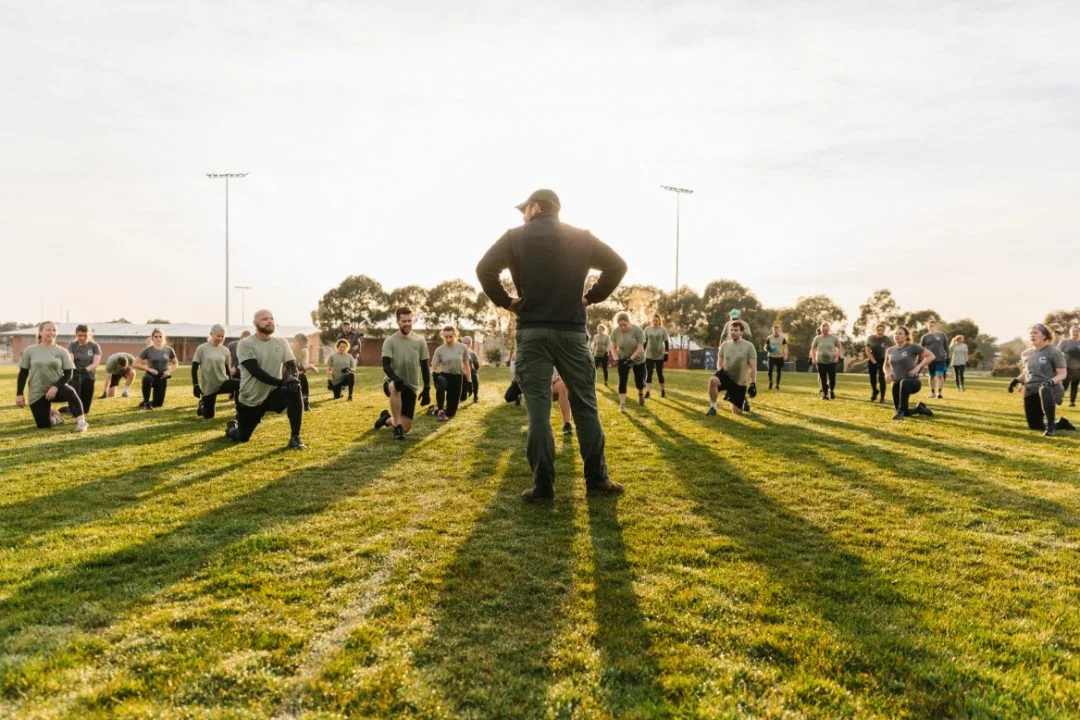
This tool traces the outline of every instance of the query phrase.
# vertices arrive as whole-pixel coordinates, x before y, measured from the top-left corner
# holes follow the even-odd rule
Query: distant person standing
[[[196,416],[211,419],[215,418],[217,396],[222,393],[233,395],[239,388],[239,382],[232,377],[231,354],[224,342],[225,328],[220,324],[215,324],[210,328],[207,341],[197,346],[191,365],[193,395],[200,400],[196,410]]]
[[[79,395],[69,384],[75,368],[70,352],[56,344],[57,327],[52,321],[44,321],[38,327],[38,342],[24,349],[20,358],[16,387],[15,405],[20,408],[29,406],[37,429],[49,429],[63,422],[59,414],[51,409],[52,402],[66,402],[70,413],[76,420],[75,431],[81,433],[89,429]]]
[[[1067,375],[1067,361],[1063,352],[1052,344],[1053,334],[1046,325],[1037,322],[1029,330],[1030,345],[1021,354],[1021,374],[1011,382],[1008,389],[1011,394],[1017,385],[1023,385],[1023,397],[1025,413],[1029,429],[1043,430],[1045,436],[1054,436],[1058,430],[1075,429],[1066,418],[1056,419],[1056,406],[1062,403],[1064,398],[1063,383]]]
[[[930,364],[928,369],[930,378],[930,398],[942,399],[942,391],[948,364],[948,338],[945,333],[937,330],[938,322],[932,319],[928,323],[928,331],[921,337],[920,344],[931,352],[934,356],[934,361]]]
[[[298,379],[300,384],[304,410],[310,412],[310,386],[307,371],[318,369],[311,361],[308,336],[303,333],[297,333],[293,339],[293,349],[298,372]]]
[[[951,364],[953,368],[956,386],[959,392],[965,392],[965,373],[969,355],[969,349],[966,343],[963,335],[956,335],[950,343],[950,356]]]
[[[785,336],[781,332],[780,324],[774,324],[770,335],[766,337],[762,349],[767,353],[768,361],[769,390],[773,389],[774,385],[773,375],[775,369],[775,388],[779,391],[783,368],[788,359],[789,353],[788,344]]]
[[[360,334],[354,330],[354,326],[351,322],[346,320],[341,325],[336,340],[344,339],[349,343],[350,353],[356,360],[359,365],[359,359],[361,340]]]
[[[653,314],[650,326],[644,330],[645,340],[645,360],[646,374],[645,397],[650,399],[653,375],[655,371],[661,391],[661,397],[666,397],[665,384],[663,372],[665,363],[668,357],[670,346],[670,337],[666,328],[662,325],[660,315]]]
[[[74,373],[71,384],[79,396],[83,406],[84,413],[88,414],[94,397],[94,389],[96,378],[96,371],[102,360],[102,352],[100,346],[93,341],[90,328],[84,324],[78,324],[75,330],[75,340],[69,343],[68,350],[72,356],[74,364]]]
[[[135,360],[134,356],[124,352],[118,352],[110,355],[105,362],[105,372],[109,378],[109,382],[100,399],[111,398],[115,396],[115,391],[121,380],[125,381],[122,397],[127,398],[132,384],[136,376],[134,368]]]
[[[1059,343],[1058,347],[1065,356],[1067,365],[1067,376],[1064,384],[1069,389],[1070,397],[1070,407],[1076,407],[1077,394],[1080,383],[1080,324],[1073,324],[1070,329],[1070,337],[1064,339]]]
[[[750,412],[751,408],[746,398],[756,396],[757,352],[752,342],[742,338],[742,332],[745,325],[742,321],[732,321],[730,329],[731,338],[720,343],[717,355],[717,372],[710,378],[708,386],[710,402],[706,415],[714,417],[717,413],[717,399],[720,389],[725,390],[725,399],[730,403],[731,411],[738,415]]]
[[[821,325],[819,335],[814,338],[811,348],[811,361],[817,366],[822,398],[826,400],[835,399],[835,393],[837,366],[842,350],[839,338],[831,332],[831,325],[826,322]]]
[[[462,398],[463,403],[467,398],[471,392],[474,404],[478,402],[479,380],[478,376],[480,364],[478,355],[473,349],[473,337],[466,336],[461,339],[462,344],[469,350],[469,356],[471,371],[470,377],[467,381],[463,383]]]
[[[935,360],[933,353],[919,344],[909,343],[910,331],[905,327],[898,327],[894,332],[895,344],[886,351],[886,381],[892,383],[892,394],[895,412],[894,420],[902,420],[915,414],[933,416],[932,411],[921,402],[914,408],[910,408],[910,397],[921,391],[921,382],[918,376],[925,367]]]
[[[241,332],[238,340],[231,341],[227,344],[231,357],[231,365],[233,377],[239,380],[240,374],[240,366],[237,351],[238,342],[250,336],[250,331],[245,330]]]
[[[590,349],[593,356],[596,368],[602,369],[604,384],[608,386],[609,354],[610,338],[607,333],[606,325],[600,324],[596,327],[596,332],[590,340]]]
[[[533,474],[534,487],[522,493],[526,502],[551,505],[554,501],[554,442],[550,416],[552,372],[557,369],[568,391],[583,461],[587,496],[621,494],[623,486],[609,481],[604,449],[605,440],[598,416],[595,387],[595,370],[586,335],[586,306],[603,301],[613,292],[626,272],[626,261],[590,233],[559,221],[560,200],[552,190],[538,190],[517,207],[524,217],[524,225],[507,231],[487,252],[477,266],[477,276],[486,295],[497,306],[517,313],[517,378],[526,401],[529,420],[527,455]],[[500,282],[499,275],[508,267],[518,296],[512,299]],[[582,295],[590,269],[601,270],[596,283]]]
[[[330,355],[327,361],[327,387],[335,399],[339,399],[342,395],[343,390],[347,390],[347,401],[352,402],[355,384],[355,375],[356,359],[350,352],[350,344],[346,339],[342,338],[336,341],[335,346],[336,352]]]
[[[611,352],[616,357],[618,378],[619,411],[624,412],[625,408],[629,374],[633,373],[638,396],[638,405],[644,405],[645,365],[645,335],[641,327],[631,322],[629,313],[622,311],[615,315],[615,326],[611,334]]]
[[[142,409],[150,410],[163,406],[165,399],[168,382],[179,363],[174,349],[166,345],[164,333],[158,327],[151,331],[150,344],[141,351],[136,360],[135,367],[144,371],[142,386],[143,402],[138,406]]]
[[[237,442],[248,442],[266,412],[287,413],[290,428],[289,449],[307,449],[300,436],[304,410],[295,358],[286,339],[273,337],[276,327],[272,313],[266,309],[259,309],[254,316],[255,333],[238,342],[237,353],[241,367],[240,387],[236,398],[236,420],[227,422],[226,437]]]
[[[752,341],[752,337],[749,324],[741,320],[741,311],[738,309],[732,309],[729,313],[729,320],[726,322],[721,335],[721,342],[731,338],[731,329],[735,322],[740,322],[742,327],[741,339],[745,340]]]
[[[410,307],[398,307],[394,313],[399,330],[384,340],[382,351],[382,364],[385,375],[384,392],[389,399],[390,409],[382,411],[374,426],[376,430],[388,426],[392,428],[395,440],[402,441],[411,429],[417,403],[425,407],[430,404],[431,376],[429,364],[429,350],[425,340],[412,332],[413,315]]]
[[[895,345],[894,341],[886,335],[886,328],[884,324],[878,324],[875,328],[875,332],[867,337],[864,350],[868,361],[868,370],[872,392],[871,403],[880,398],[881,403],[885,403],[886,397],[885,361],[887,350]]]

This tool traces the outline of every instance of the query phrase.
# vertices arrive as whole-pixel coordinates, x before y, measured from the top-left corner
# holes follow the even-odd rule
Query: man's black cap
[[[553,190],[547,189],[538,189],[531,194],[526,201],[515,206],[519,211],[523,211],[526,206],[535,202],[545,202],[554,205],[557,210],[561,208],[561,204],[557,195]]]

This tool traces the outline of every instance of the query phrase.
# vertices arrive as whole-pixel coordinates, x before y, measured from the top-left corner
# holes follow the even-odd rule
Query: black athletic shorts
[[[110,379],[109,387],[116,387],[120,384],[121,380],[125,379],[126,375],[126,370],[125,373],[117,374],[111,374]]]
[[[733,378],[721,369],[714,374],[720,381],[720,386],[727,394],[729,402],[737,407],[742,408],[744,404],[748,387],[736,384]]]

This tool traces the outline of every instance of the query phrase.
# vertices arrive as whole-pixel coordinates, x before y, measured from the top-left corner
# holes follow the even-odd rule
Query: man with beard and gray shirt
[[[923,335],[919,343],[933,354],[934,359],[928,367],[930,382],[930,398],[936,398],[941,399],[948,363],[948,339],[945,333],[937,330],[938,322],[932,318],[928,323],[928,332]]]

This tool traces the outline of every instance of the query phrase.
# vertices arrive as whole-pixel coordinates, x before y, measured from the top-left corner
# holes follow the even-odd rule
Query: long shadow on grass
[[[600,498],[588,501],[589,529],[595,560],[595,599],[597,630],[596,639],[602,662],[600,681],[603,701],[608,712],[614,717],[658,717],[670,714],[662,689],[658,683],[659,669],[651,650],[652,644],[632,582],[632,571],[627,556],[615,499]]]
[[[764,566],[775,582],[786,588],[784,595],[831,623],[850,650],[838,649],[833,661],[841,670],[831,678],[856,696],[887,696],[891,710],[903,709],[914,717],[953,717],[964,714],[964,696],[975,686],[986,688],[989,681],[959,667],[946,656],[926,646],[927,630],[917,619],[922,607],[902,595],[886,580],[869,569],[858,556],[842,548],[819,527],[785,508],[744,477],[735,465],[700,442],[679,432],[661,418],[653,417],[651,428],[632,416],[629,420],[663,452],[673,475],[682,479],[686,494],[698,505],[698,512],[712,523],[717,533],[732,538],[743,547],[746,560]],[[829,467],[819,467],[815,471],[828,474]]]
[[[428,643],[416,652],[417,667],[429,675],[456,717],[535,717],[543,715],[547,689],[553,678],[549,665],[550,647],[571,592],[573,520],[574,505],[562,499],[552,508],[525,506],[519,493],[531,484],[531,475],[524,457],[522,440],[515,431],[508,437],[506,427],[517,428],[521,421],[521,409],[506,405],[488,414],[477,449],[486,458],[480,464],[482,474],[495,472],[497,457],[512,448],[511,462],[499,478],[488,507],[477,520],[470,536],[460,545],[445,574],[436,610],[437,626]],[[564,452],[557,462],[557,492],[564,493],[570,471]]]
[[[364,451],[375,442],[394,442],[385,434],[368,432],[360,443],[327,465],[305,467],[282,474],[249,493],[219,505],[182,526],[117,551],[94,557],[59,573],[31,580],[0,601],[0,640],[32,625],[65,625],[83,629],[106,627],[157,592],[198,572],[226,547],[276,524],[296,521],[317,514],[342,498],[354,494],[401,458],[398,453],[373,458]],[[54,661],[47,651],[28,657],[24,663],[9,663],[0,674],[0,696],[12,697],[26,691],[34,682],[33,668]],[[413,431],[413,437],[430,435],[433,426],[423,425]],[[59,656],[65,650],[59,647],[50,650]],[[298,464],[305,456],[296,454]]]

